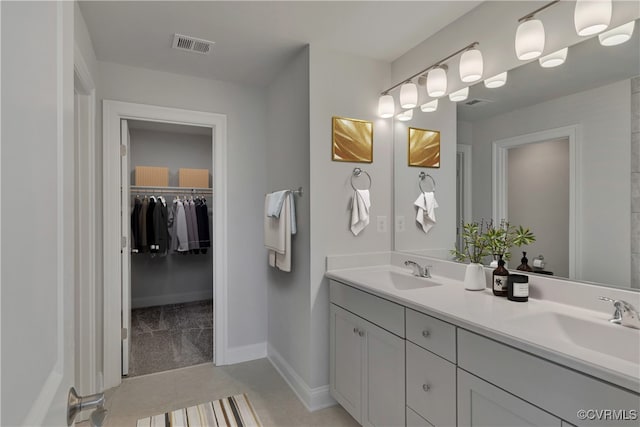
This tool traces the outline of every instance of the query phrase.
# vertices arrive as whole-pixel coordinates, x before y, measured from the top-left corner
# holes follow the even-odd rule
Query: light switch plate
[[[377,231],[382,233],[387,232],[387,217],[385,216],[378,216],[377,219]]]
[[[404,232],[405,230],[405,217],[403,216],[396,216],[395,229],[396,232]]]

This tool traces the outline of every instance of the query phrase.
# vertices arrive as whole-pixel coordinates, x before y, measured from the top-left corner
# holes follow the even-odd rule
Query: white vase
[[[466,268],[465,276],[464,281],[464,286],[466,290],[478,291],[486,289],[486,281],[484,269],[483,265],[478,263],[470,263]]]

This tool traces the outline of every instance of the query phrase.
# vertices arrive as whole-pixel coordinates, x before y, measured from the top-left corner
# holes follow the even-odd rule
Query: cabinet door
[[[537,426],[544,427],[561,426],[561,420],[542,410],[458,368],[458,427],[492,427]]]
[[[389,332],[366,321],[364,339],[365,345],[363,403],[363,416],[361,424],[366,427],[386,427],[405,426],[405,349],[404,340]]]
[[[360,331],[364,336],[364,329],[361,325],[363,321],[356,316],[332,304],[330,308],[330,391],[332,396],[356,421],[361,422],[362,404],[363,373],[364,343],[363,337],[360,336]]]

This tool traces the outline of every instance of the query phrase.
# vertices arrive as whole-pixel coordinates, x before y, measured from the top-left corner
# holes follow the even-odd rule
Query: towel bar
[[[368,190],[371,188],[372,182],[371,176],[365,171],[360,168],[354,168],[354,169],[350,180],[352,188],[356,191],[358,190],[355,186],[353,181],[354,177],[360,177],[363,173],[367,176],[369,181],[369,186],[364,190]]]
[[[422,193],[423,193],[427,192],[422,188],[422,183],[425,179],[427,177],[431,179],[432,185],[432,190],[435,194],[436,186],[436,184],[434,178],[430,175],[423,171],[419,173],[419,182],[418,180],[419,187]]]

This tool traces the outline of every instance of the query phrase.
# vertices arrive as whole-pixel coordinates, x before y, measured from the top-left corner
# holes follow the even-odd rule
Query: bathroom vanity
[[[465,291],[460,279],[437,272],[458,267],[435,259],[434,278],[417,278],[407,269],[392,264],[353,268],[329,268],[326,274],[330,280],[330,393],[362,426],[615,426],[637,426],[640,413],[640,330],[610,324],[606,312],[535,298],[524,304],[493,296],[489,289],[478,292]],[[638,294],[630,293],[634,304]],[[605,288],[601,292],[606,295],[612,290]],[[534,280],[534,287],[544,285]]]

